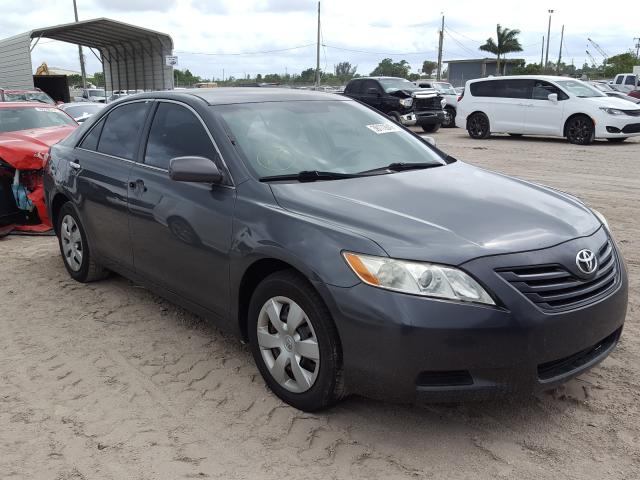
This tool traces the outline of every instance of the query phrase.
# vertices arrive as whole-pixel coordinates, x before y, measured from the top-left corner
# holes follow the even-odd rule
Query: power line
[[[455,30],[454,30],[447,25],[445,25],[445,29],[469,40],[475,43],[479,44],[483,44],[484,42],[479,41],[469,37],[467,35],[460,33]]]
[[[180,51],[176,51],[176,53],[197,55],[218,56],[233,56],[252,55],[256,55],[290,51],[317,45],[315,42],[313,43],[287,48],[270,50],[249,52],[225,53],[201,52]]]
[[[447,27],[446,26],[444,30],[448,37],[452,40],[461,48],[469,54],[472,55],[476,55],[476,52],[466,47],[460,42],[455,38],[454,38]]]
[[[338,50],[360,53],[376,55],[426,55],[436,53],[438,52],[434,50],[430,51],[401,52],[377,52],[360,50],[356,49],[352,49],[340,47],[324,44],[325,47]]]

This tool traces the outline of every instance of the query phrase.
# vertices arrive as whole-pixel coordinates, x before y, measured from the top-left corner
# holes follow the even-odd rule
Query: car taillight
[[[465,93],[464,88],[461,93],[458,97],[458,102],[462,100],[464,96],[464,91]]]

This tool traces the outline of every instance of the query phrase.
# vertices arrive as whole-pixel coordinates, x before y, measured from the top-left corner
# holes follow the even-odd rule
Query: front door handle
[[[129,182],[129,188],[131,189],[138,190],[142,192],[146,192],[147,191],[147,187],[145,185],[143,180],[142,179],[138,179],[135,181]]]

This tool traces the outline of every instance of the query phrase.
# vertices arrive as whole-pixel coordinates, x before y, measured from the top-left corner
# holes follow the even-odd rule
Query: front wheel
[[[434,133],[438,131],[441,125],[442,124],[437,123],[436,124],[424,125],[421,126],[424,132],[429,133]]]
[[[484,113],[478,112],[471,115],[467,120],[467,130],[470,137],[476,139],[485,139],[489,137],[491,132],[490,129],[490,125],[488,117]]]
[[[337,331],[328,309],[317,292],[304,277],[292,270],[284,270],[270,275],[259,284],[252,296],[249,307],[248,330],[251,350],[259,371],[270,388],[280,399],[292,406],[304,411],[317,411],[338,402],[343,397],[342,380],[342,355]]]
[[[566,129],[566,138],[570,143],[580,145],[587,145],[592,143],[595,137],[595,128],[592,120],[585,115],[579,115],[572,118],[567,122]]]
[[[450,107],[446,107],[445,110],[446,115],[445,116],[445,120],[442,124],[442,127],[447,128],[452,128],[456,126],[455,123],[456,111],[454,108]]]

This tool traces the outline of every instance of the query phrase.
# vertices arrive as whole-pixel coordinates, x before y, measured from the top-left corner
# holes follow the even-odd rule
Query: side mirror
[[[380,94],[378,90],[379,89],[373,88],[375,87],[371,87],[367,89],[367,94],[375,95],[379,96]]]
[[[183,182],[206,183],[218,184],[222,182],[223,176],[219,169],[211,159],[198,156],[186,156],[182,157],[177,157],[170,160],[169,169],[169,175],[172,180]]]
[[[558,101],[558,96],[556,93],[552,93],[547,96],[548,100],[554,103],[557,103]]]

